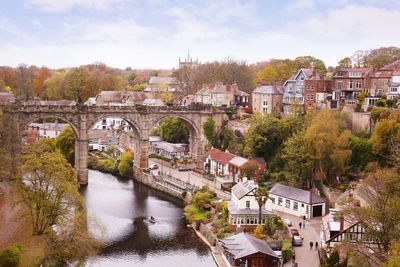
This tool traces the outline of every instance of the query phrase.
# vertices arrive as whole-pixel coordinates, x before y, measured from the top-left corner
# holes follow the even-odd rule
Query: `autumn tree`
[[[339,67],[347,68],[351,68],[352,66],[352,61],[350,57],[346,57],[342,59],[338,62]]]
[[[25,100],[31,99],[33,96],[33,88],[34,78],[35,72],[37,68],[33,66],[28,67],[27,65],[23,64],[22,64],[17,67],[16,72],[16,86],[14,90],[15,95],[18,99]]]
[[[186,94],[194,93],[196,89],[195,82],[195,78],[197,71],[197,69],[190,66],[185,65],[181,66],[176,70],[174,70],[173,75],[178,81],[180,85],[180,87],[185,93]]]
[[[384,119],[377,122],[375,126],[374,131],[371,137],[371,141],[373,145],[373,149],[374,153],[378,156],[379,162],[383,165],[390,164],[391,150],[390,152],[392,142],[400,142],[400,130],[399,132],[400,126],[396,120],[388,118],[390,119]]]
[[[350,160],[351,152],[349,145],[349,141],[350,133],[347,131],[341,131],[338,120],[333,112],[329,110],[324,110],[317,114],[312,120],[310,125],[305,132],[305,140],[310,145],[311,153],[313,154],[314,164],[314,179],[319,180],[330,178],[336,175],[341,175],[346,169],[348,160]]]
[[[43,98],[46,98],[50,100],[55,100],[66,99],[67,95],[65,89],[65,78],[67,74],[67,72],[63,70],[53,72],[52,76],[44,81],[44,88],[45,92],[44,93],[45,97]]]
[[[243,164],[240,168],[241,177],[245,177],[249,179],[254,179],[257,173],[259,167],[258,163],[254,160],[248,160],[247,162]]]
[[[400,233],[398,230],[398,224],[400,220],[400,213],[398,212],[400,208],[400,178],[397,170],[390,168],[383,169],[378,169],[368,174],[365,180],[365,184],[367,188],[364,193],[364,196],[369,205],[361,207],[353,205],[351,201],[347,202],[345,212],[352,220],[357,221],[363,226],[365,233],[364,240],[373,240],[377,245],[371,245],[367,242],[360,242],[353,248],[363,256],[368,258],[373,264],[373,266],[378,266],[387,261],[388,255],[392,244],[400,241]],[[364,252],[372,249],[373,253],[366,253]]]
[[[23,158],[23,164],[21,170],[21,176],[20,187],[24,203],[28,206],[30,212],[33,230],[33,235],[41,235],[48,231],[52,225],[61,224],[71,216],[71,210],[82,205],[82,199],[78,191],[77,176],[75,171],[65,159],[62,155],[56,152],[48,152],[41,147],[35,146],[27,151]]]
[[[400,59],[400,48],[398,47],[383,47],[375,49],[369,51],[364,55],[363,60],[364,61],[366,66],[370,67],[374,67],[378,69],[379,69],[399,59]]]
[[[87,82],[89,78],[89,73],[87,69],[83,67],[79,67],[79,68],[73,70],[69,72],[65,79],[65,89],[68,97],[78,103],[82,103],[86,101],[88,99],[89,95],[88,89],[87,86]]]
[[[160,123],[159,130],[160,136],[166,141],[172,143],[188,143],[189,141],[189,132],[187,127],[183,121],[182,123],[182,120],[178,118],[167,118]]]
[[[51,70],[45,67],[41,67],[35,77],[33,86],[34,96],[39,97],[40,97],[43,95],[44,91],[44,84],[45,80],[51,77]]]
[[[17,74],[15,69],[11,67],[3,66],[1,66],[0,69],[0,81],[1,79],[4,83],[5,87],[7,87],[14,90],[16,87]]]

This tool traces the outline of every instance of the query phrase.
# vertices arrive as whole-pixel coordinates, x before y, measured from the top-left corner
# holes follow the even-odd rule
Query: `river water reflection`
[[[187,227],[187,223],[183,216],[182,203],[176,199],[131,180],[118,178],[112,175],[102,173],[97,171],[89,170],[89,185],[81,191],[86,201],[87,210],[107,229],[105,238],[107,246],[98,257],[89,261],[86,266],[100,266],[104,267],[119,266],[160,266],[164,267],[171,266],[188,266],[192,267],[201,266],[216,267],[209,249],[196,235],[193,230]],[[150,216],[155,217],[156,223],[152,224],[146,219]]]

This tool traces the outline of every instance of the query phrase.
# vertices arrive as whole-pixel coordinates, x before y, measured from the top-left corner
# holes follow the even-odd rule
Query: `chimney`
[[[339,219],[340,227],[340,231],[341,233],[344,229],[344,219],[343,215],[340,215]]]

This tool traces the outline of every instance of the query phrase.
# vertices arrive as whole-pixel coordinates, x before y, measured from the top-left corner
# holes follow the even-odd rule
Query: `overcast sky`
[[[0,0],[0,65],[8,65],[15,66],[21,63],[43,65],[54,68],[82,65],[100,61],[114,67],[155,68],[172,68],[177,66],[179,56],[183,59],[189,49],[193,57],[203,62],[230,58],[253,63],[274,58],[294,58],[301,55],[311,55],[323,59],[327,65],[335,65],[342,58],[353,54],[354,50],[375,48],[383,46],[400,46],[400,0],[394,0],[207,0]]]

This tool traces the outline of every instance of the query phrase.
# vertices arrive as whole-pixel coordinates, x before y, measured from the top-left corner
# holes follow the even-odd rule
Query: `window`
[[[301,207],[304,208],[304,204],[302,202]]]
[[[348,82],[348,89],[353,89],[353,81],[350,79]]]
[[[283,202],[281,197],[279,197],[278,200],[278,205],[281,206],[282,206],[282,202]]]
[[[314,99],[314,95],[312,93],[310,96],[310,100],[313,100]]]
[[[246,208],[250,208],[250,201],[246,201]]]
[[[362,73],[360,72],[350,72],[349,75],[349,77],[361,77],[362,75]]]
[[[342,90],[343,84],[343,82],[342,81],[338,81],[337,84],[337,88],[338,90]]]
[[[362,85],[361,81],[356,81],[355,84],[355,88],[358,89],[362,89]]]
[[[290,208],[290,200],[288,199],[286,199],[285,207],[288,208]]]
[[[293,205],[293,210],[296,210],[297,212],[298,208],[298,202],[294,202]]]
[[[274,197],[270,197],[271,200],[274,205],[275,203],[275,198]]]
[[[390,90],[390,92],[395,93],[397,92],[397,87],[391,87]]]

